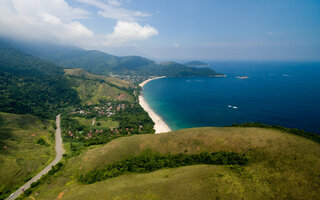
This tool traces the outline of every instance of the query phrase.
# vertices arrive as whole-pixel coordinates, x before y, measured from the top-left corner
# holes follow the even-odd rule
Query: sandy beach
[[[161,133],[169,132],[171,131],[170,127],[166,124],[162,118],[153,111],[145,100],[142,94],[141,96],[140,94],[139,98],[139,102],[140,104],[143,108],[149,115],[152,120],[153,120],[155,124],[154,128],[156,132],[156,134]],[[158,77],[146,80],[147,81],[145,81],[138,85],[142,87],[151,80],[160,79],[158,78],[163,78],[166,76],[161,76],[163,77]]]

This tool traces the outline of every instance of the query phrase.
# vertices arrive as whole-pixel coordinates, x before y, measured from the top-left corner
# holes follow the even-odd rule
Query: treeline
[[[0,111],[21,114],[32,114],[44,118],[54,118],[57,113],[64,108],[69,106],[78,104],[80,100],[75,90],[72,89],[68,81],[63,75],[64,73],[61,67],[46,61],[30,56],[6,46],[4,44],[0,44]]]
[[[235,123],[231,126],[238,127],[252,127],[265,128],[278,130],[284,132],[291,134],[297,135],[305,138],[309,139],[318,143],[320,143],[320,135],[315,133],[305,131],[300,129],[294,128],[288,128],[277,125],[268,125],[260,123],[254,122],[250,122],[246,123],[242,123],[240,124]]]
[[[190,165],[201,164],[224,165],[239,165],[243,166],[248,164],[250,159],[247,155],[233,152],[217,152],[213,153],[203,152],[199,154],[195,154],[191,155],[187,154],[172,154],[162,155],[158,153],[154,152],[150,150],[147,150],[138,156],[114,163],[110,164],[105,167],[101,169],[94,170],[84,175],[80,175],[78,179],[81,183],[89,184],[100,181],[110,178],[116,177],[126,172],[133,172],[140,173],[151,172],[163,168],[173,168]]]

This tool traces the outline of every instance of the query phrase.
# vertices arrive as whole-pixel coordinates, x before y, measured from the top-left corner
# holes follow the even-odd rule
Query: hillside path
[[[52,167],[53,166],[57,164],[62,158],[64,151],[62,144],[61,130],[60,127],[60,114],[56,116],[56,125],[55,140],[55,144],[56,156],[54,160],[40,172],[30,180],[12,194],[7,198],[5,199],[7,200],[11,200],[16,199],[19,195],[23,193],[22,189],[27,190],[33,182],[35,182],[40,179],[42,175],[46,174]]]

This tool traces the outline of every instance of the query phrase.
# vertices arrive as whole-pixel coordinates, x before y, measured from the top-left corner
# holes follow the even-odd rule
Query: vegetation
[[[40,179],[35,182],[33,182],[30,186],[30,188],[29,188],[23,192],[23,196],[20,198],[28,197],[37,186],[43,183],[51,176],[55,174],[57,172],[61,170],[63,166],[63,164],[64,163],[60,162],[58,163],[51,168],[48,173],[42,176],[41,177]]]
[[[70,87],[70,82],[64,78],[62,68],[56,65],[25,54],[9,47],[1,42],[0,45],[0,111],[21,114],[32,114],[44,118],[54,118],[59,111],[68,106],[77,105],[80,101],[75,90]]]
[[[4,113],[0,113],[0,191],[0,199],[3,199],[11,194],[16,189],[32,177],[54,158],[54,130],[51,125],[50,121],[41,119],[31,115],[21,115]],[[39,145],[34,141],[42,141]],[[46,145],[41,145],[43,141]]]
[[[148,150],[147,150],[138,156],[108,165],[104,168],[99,170],[94,170],[86,174],[79,177],[79,181],[83,183],[90,184],[99,181],[119,176],[126,172],[134,172],[141,173],[150,172],[164,168],[174,168],[183,166],[201,164],[224,165],[246,165],[249,161],[249,157],[244,154],[240,154],[232,152],[217,152],[213,153],[203,152],[199,154],[187,155],[189,154],[172,154],[162,155],[158,153]]]
[[[50,181],[46,181],[37,187],[37,199],[54,199],[62,195],[64,199],[188,199],[317,199],[320,186],[319,178],[320,170],[314,166],[320,165],[320,144],[292,134],[284,134],[278,130],[261,128],[225,127],[223,128],[197,128],[177,131],[172,133],[136,135],[128,137],[123,137],[113,140],[105,145],[87,149],[79,155],[68,159],[63,169],[56,174]],[[205,165],[207,164],[162,169],[148,173],[126,173],[117,177],[89,184],[78,183],[77,178],[82,174],[86,174],[94,170],[99,170],[118,162],[138,156],[148,148],[163,155],[183,153],[189,155],[205,152],[233,152],[251,157],[249,162],[246,166],[236,165]]]
[[[307,132],[303,130],[295,128],[288,128],[277,125],[268,125],[260,123],[253,122],[251,123],[234,124],[231,126],[238,127],[255,127],[273,129],[278,130],[283,132],[300,136],[314,141],[318,143],[320,143],[320,135],[315,133],[309,132]]]
[[[124,89],[133,88],[136,86],[131,83],[120,79],[119,79],[112,77],[108,77],[100,75],[93,74],[86,71],[82,69],[64,69],[66,77],[67,76],[81,78],[87,80],[91,80],[95,81],[104,82],[120,89]]]
[[[131,103],[124,101],[116,101],[112,102],[100,102],[100,105],[83,106],[78,112],[73,112],[70,114],[65,114],[61,116],[62,135],[64,139],[64,142],[70,142],[70,149],[73,155],[79,154],[84,148],[88,146],[107,143],[113,139],[118,137],[135,134],[142,134],[153,133],[155,132],[153,128],[154,122],[149,117],[147,113],[143,110],[139,104],[135,103]],[[96,121],[96,123],[92,122]]]
[[[37,144],[43,145],[47,145],[46,141],[42,138],[38,138],[36,141]]]
[[[160,66],[161,67],[158,73],[159,75],[173,77],[213,77],[217,75],[224,75],[211,70],[213,69],[206,68],[202,68],[188,67],[184,65],[178,63],[172,62],[168,62],[164,63],[161,63]]]
[[[218,75],[222,75],[210,69],[206,68],[199,69],[172,62],[170,62],[163,64],[158,64],[151,60],[138,56],[128,56],[120,57],[93,50],[87,51],[79,48],[73,47],[44,44],[16,44],[14,45],[19,49],[30,54],[44,59],[49,60],[66,68],[80,68],[95,74],[106,75],[114,75],[145,76],[145,77],[152,76],[205,76],[203,77]]]
[[[184,65],[173,62],[158,64],[151,60],[142,57],[136,56],[132,56],[118,57],[96,51],[89,51],[84,55],[80,57],[75,57],[70,59],[64,60],[59,61],[58,63],[66,67],[73,68],[75,67],[84,69],[92,73],[105,75],[112,74],[122,74],[134,76],[134,75],[143,76],[166,76],[181,77],[198,76],[202,76],[206,77],[209,76],[222,75],[208,68],[204,68],[200,69],[192,67],[188,67]]]

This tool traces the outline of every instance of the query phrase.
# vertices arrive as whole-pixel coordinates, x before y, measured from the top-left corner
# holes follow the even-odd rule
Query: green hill
[[[92,74],[81,69],[65,69],[65,74],[69,81],[71,86],[76,90],[80,98],[84,104],[99,104],[99,100],[109,100],[128,101],[133,102],[134,98],[130,89],[131,89],[135,86],[130,83],[116,78],[108,77]]]
[[[76,57],[58,61],[57,63],[63,66],[70,68],[81,68],[93,73],[98,74],[107,75],[111,73],[121,75],[127,75],[150,76],[170,76],[175,77],[188,76],[211,76],[222,75],[219,73],[217,73],[209,68],[199,69],[192,67],[188,67],[184,65],[173,62],[170,62],[158,64],[151,60],[138,56],[130,56],[120,57],[114,56],[97,51],[88,51],[86,54]]]
[[[76,47],[47,44],[43,44],[23,42],[20,42],[5,40],[19,50],[40,58],[45,59],[67,68],[80,68],[95,74],[106,75],[114,74],[118,75],[145,76],[203,76],[209,76],[222,75],[208,68],[204,69],[198,69],[172,62],[168,62],[167,64],[159,64],[149,59],[139,56],[126,56],[120,57],[108,54],[100,51],[92,50],[86,50]]]
[[[64,161],[65,165],[64,169],[35,189],[40,194],[35,198],[44,199],[54,199],[58,198],[67,199],[291,199],[317,199],[320,188],[319,170],[320,160],[320,147],[319,143],[294,135],[271,129],[257,128],[228,127],[224,128],[196,128],[155,135],[138,135],[116,139],[105,145],[90,149],[77,156]],[[107,165],[138,155],[146,149],[150,149],[163,154],[176,153],[194,154],[206,151],[211,152],[225,151],[245,154],[251,158],[247,166],[229,165],[195,165],[176,168],[163,169],[148,173],[126,173],[120,176],[91,184],[83,184],[77,181],[78,177],[95,169],[100,169]]]
[[[79,103],[79,99],[75,91],[71,88],[69,83],[63,75],[64,73],[62,67],[56,65],[52,63],[33,57],[12,48],[4,43],[0,43],[0,111],[15,113],[28,113],[47,118],[53,118],[61,108],[64,108]]]
[[[212,77],[222,75],[224,74],[217,73],[214,71],[208,68],[202,68],[188,67],[184,65],[178,63],[172,62],[164,62],[166,63],[161,63],[160,66],[161,66],[158,73],[163,76],[176,77]]]
[[[108,83],[106,84],[114,85],[118,87],[129,88],[133,88],[136,86],[131,83],[120,79],[119,79],[112,77],[107,77],[102,75],[98,75],[90,73],[82,69],[64,69],[65,75],[70,76],[86,79],[97,81],[102,81]]]
[[[0,199],[2,199],[6,196],[10,195],[12,191],[13,191],[22,185],[27,180],[31,178],[55,157],[54,146],[54,129],[49,120],[42,120],[31,115],[21,115],[4,113],[0,113],[0,188]]]

